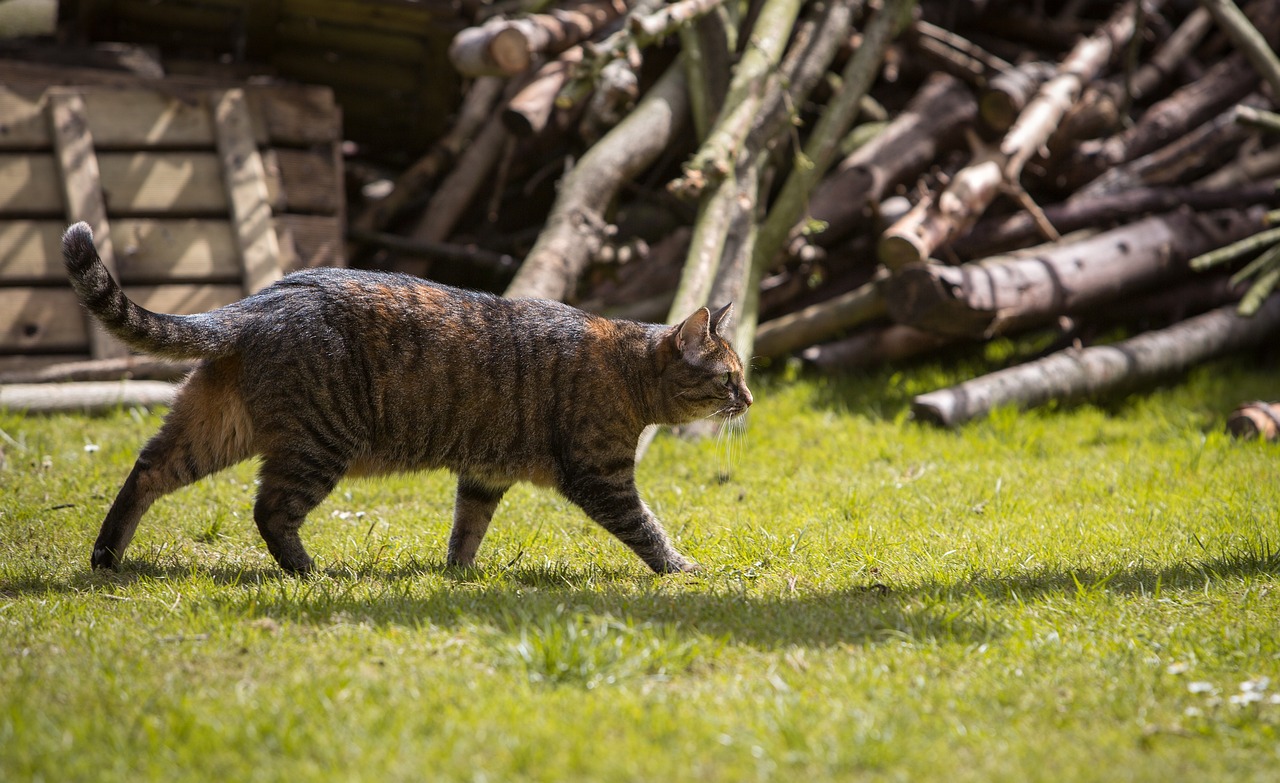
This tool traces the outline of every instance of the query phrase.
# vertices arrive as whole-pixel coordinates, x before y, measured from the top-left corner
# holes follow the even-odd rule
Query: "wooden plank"
[[[164,152],[126,153],[103,153],[99,160],[102,176],[102,186],[109,209],[114,214],[167,213],[227,215],[228,204],[222,183],[221,165],[216,153],[186,153]]]
[[[66,216],[69,223],[84,221],[93,229],[95,247],[105,267],[115,275],[115,259],[99,172],[98,161],[85,113],[85,106],[82,96],[73,90],[51,89],[46,96],[51,133],[54,144],[54,158],[62,189]],[[94,322],[89,331],[90,353],[96,359],[114,358],[128,353],[126,347]]]
[[[79,313],[82,308],[70,288],[23,287],[19,288],[0,288],[0,352],[41,354],[65,352],[89,352],[89,338],[85,320],[78,317],[68,317],[68,313]],[[127,286],[126,290],[134,301],[151,311],[170,313],[188,313],[203,312],[234,302],[243,296],[240,287],[235,285],[176,284],[170,285],[137,287]]]
[[[431,53],[430,43],[421,35],[410,35],[401,30],[386,31],[354,29],[349,25],[334,25],[319,23],[313,18],[301,18],[281,19],[276,28],[276,36],[281,47],[297,48],[301,47],[333,50],[350,56],[355,55],[378,61],[387,61],[404,65],[420,65]]]
[[[49,133],[48,123],[42,100],[36,96],[0,83],[0,149],[33,149],[50,147],[52,143]]]
[[[172,282],[230,282],[240,279],[240,267],[231,224],[226,220],[202,219],[117,219],[112,224],[121,282],[125,284]]]
[[[98,88],[82,90],[96,149],[100,152],[111,149],[146,149],[209,147],[214,145],[213,123],[207,101],[200,95],[181,96],[163,93],[152,89],[123,89]]]
[[[66,221],[62,219],[50,220],[0,220],[0,285],[9,286],[34,282],[52,283],[66,281],[66,275],[61,256],[61,235],[66,226]]]
[[[245,293],[252,293],[281,278],[279,245],[272,223],[272,213],[265,168],[252,134],[252,124],[243,89],[231,89],[216,94],[213,100],[218,152],[222,162],[222,174],[231,208],[232,223],[243,271],[243,286]]]
[[[398,2],[358,0],[282,0],[282,15],[315,19],[340,25],[377,28],[426,34],[439,30],[442,37],[447,40],[457,30],[449,26],[449,22],[458,18],[456,11],[452,11],[447,0],[429,0],[425,2]]]
[[[34,215],[61,215],[65,213],[57,168],[53,155],[36,155],[7,153],[0,155],[0,214],[7,216]]]
[[[76,354],[18,354],[8,355],[0,354],[0,375],[16,372],[37,372],[45,368],[79,360],[92,361],[87,351]]]

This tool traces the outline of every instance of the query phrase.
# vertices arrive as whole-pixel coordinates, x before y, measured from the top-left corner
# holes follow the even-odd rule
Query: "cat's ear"
[[[731,302],[710,315],[710,333],[722,337],[723,329],[727,326],[732,314],[733,303]]]
[[[708,309],[704,307],[696,311],[682,322],[677,328],[676,343],[679,350],[685,352],[700,345],[708,338],[710,315]]]

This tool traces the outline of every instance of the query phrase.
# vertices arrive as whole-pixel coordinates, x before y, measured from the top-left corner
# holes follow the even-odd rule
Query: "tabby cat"
[[[556,488],[659,573],[692,571],[697,565],[680,554],[638,494],[634,477],[636,443],[645,425],[686,423],[702,417],[740,417],[753,402],[739,358],[723,336],[730,305],[712,313],[703,307],[674,327],[600,318],[555,301],[507,299],[443,286],[405,275],[341,269],[318,269],[294,273],[242,301],[205,313],[183,316],[152,313],[130,301],[100,261],[89,226],[78,222],[63,235],[64,258],[73,287],[86,308],[115,336],[140,351],[164,357],[203,359],[182,386],[160,431],[146,444],[104,520],[92,554],[93,567],[116,567],[146,510],[161,496],[257,454],[262,458],[253,518],[269,550],[284,571],[306,574],[314,565],[298,534],[304,519],[345,476],[448,467],[458,478],[448,563],[471,565],[502,494],[519,479]]]

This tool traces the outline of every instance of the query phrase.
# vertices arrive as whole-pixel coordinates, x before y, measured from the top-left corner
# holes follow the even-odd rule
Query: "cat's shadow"
[[[456,627],[477,625],[514,635],[573,622],[573,618],[606,617],[627,627],[653,629],[669,637],[708,638],[766,649],[800,646],[873,645],[906,638],[921,642],[980,644],[1004,635],[997,613],[981,610],[993,604],[1028,603],[1055,597],[1071,598],[1101,591],[1124,596],[1159,596],[1203,590],[1212,581],[1280,574],[1280,553],[1262,545],[1258,549],[1165,566],[1125,565],[1111,571],[1047,569],[977,576],[957,582],[904,585],[870,583],[833,590],[807,589],[800,574],[794,589],[765,597],[745,589],[740,577],[713,574],[654,578],[653,589],[636,586],[637,571],[548,565],[518,565],[495,570],[447,568],[437,562],[419,561],[363,568],[338,565],[312,579],[296,579],[270,567],[248,569],[221,565],[153,565],[131,559],[119,573],[84,572],[65,581],[38,579],[0,582],[0,597],[47,592],[94,593],[127,598],[131,585],[140,581],[202,579],[236,590],[212,590],[209,600],[221,610],[290,623],[326,625],[338,618],[375,625]],[[696,580],[688,590],[673,589],[662,580]]]

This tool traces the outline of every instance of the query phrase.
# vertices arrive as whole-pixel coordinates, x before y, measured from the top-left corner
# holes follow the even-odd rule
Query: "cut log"
[[[196,366],[195,361],[167,361],[144,356],[130,356],[121,358],[79,361],[66,361],[37,368],[0,372],[0,385],[53,383],[61,382],[140,380],[175,381],[180,379]]]
[[[1253,439],[1261,439],[1267,442],[1273,442],[1280,439],[1280,403],[1272,403],[1257,401],[1240,405],[1229,416],[1226,423],[1226,431],[1235,438],[1246,440]]]
[[[1230,210],[1206,214],[1178,212],[1148,218],[1078,241],[1045,246],[1040,252],[1020,258],[994,258],[953,267],[936,264],[912,264],[885,282],[884,293],[889,313],[896,322],[943,334],[972,337],[985,337],[1041,324],[1057,317],[1140,291],[1156,283],[1178,279],[1189,272],[1188,262],[1193,256],[1254,233],[1263,223],[1262,209],[1245,212]]]
[[[1233,306],[1223,307],[1161,330],[1151,331],[1111,345],[1065,350],[1036,361],[1003,370],[945,389],[914,397],[912,411],[914,418],[949,428],[988,415],[994,408],[1013,405],[1026,410],[1052,401],[1069,402],[1132,390],[1184,371],[1199,363],[1273,340],[1280,331],[1280,295],[1272,295],[1253,317],[1241,317]]]
[[[619,0],[584,0],[569,6],[513,19],[493,19],[478,27],[467,28],[456,35],[449,48],[449,57],[460,73],[470,76],[499,75],[519,75],[529,70],[539,56],[553,56],[589,38],[625,12],[625,4]]]

